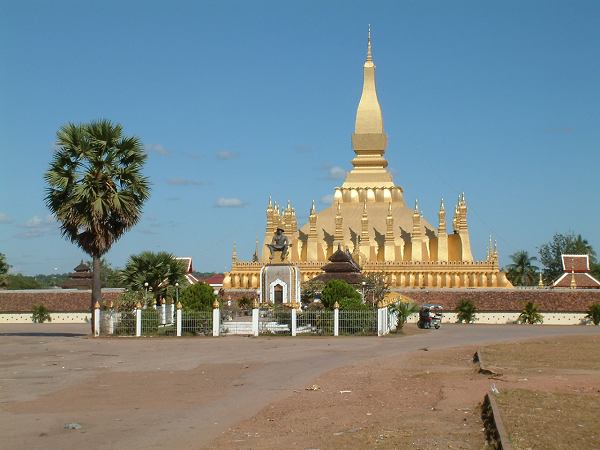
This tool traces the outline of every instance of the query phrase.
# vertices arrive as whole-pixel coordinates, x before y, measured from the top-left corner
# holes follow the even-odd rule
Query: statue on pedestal
[[[284,230],[281,228],[277,228],[276,232],[273,237],[271,244],[266,244],[270,251],[270,255],[269,260],[271,261],[274,256],[274,252],[281,252],[281,261],[284,261],[288,254],[289,242],[287,237],[284,233]]]

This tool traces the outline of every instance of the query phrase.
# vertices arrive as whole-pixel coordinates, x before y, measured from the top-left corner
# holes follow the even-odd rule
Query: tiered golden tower
[[[485,261],[473,261],[467,219],[467,203],[463,192],[459,196],[454,210],[452,234],[448,234],[444,201],[440,202],[437,230],[423,218],[417,200],[414,209],[406,207],[402,188],[394,183],[384,155],[387,145],[387,137],[384,131],[382,111],[377,96],[375,80],[375,66],[372,55],[371,34],[369,29],[367,56],[363,67],[364,75],[363,88],[357,110],[352,146],[356,156],[352,159],[353,167],[340,187],[335,188],[333,205],[317,214],[314,201],[310,209],[309,222],[298,229],[295,210],[288,201],[286,209],[281,211],[280,206],[269,198],[266,213],[266,226],[262,252],[259,261],[244,262],[232,257],[232,270],[225,276],[224,289],[255,289],[259,287],[260,268],[269,262],[268,244],[277,228],[283,228],[292,245],[286,260],[299,266],[303,282],[321,274],[321,268],[339,245],[351,251],[364,273],[383,273],[391,287],[438,288],[477,287],[512,287],[505,275],[499,268],[497,249],[490,244]]]

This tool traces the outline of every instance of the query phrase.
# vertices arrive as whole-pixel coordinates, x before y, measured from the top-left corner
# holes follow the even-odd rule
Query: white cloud
[[[336,166],[332,166],[327,169],[328,173],[328,177],[331,179],[335,179],[336,180],[345,178],[347,173],[342,167]]]
[[[149,144],[145,146],[145,150],[149,153],[152,153],[157,154],[163,156],[169,156],[171,152],[161,144]]]
[[[245,207],[245,203],[241,200],[237,198],[225,198],[222,197],[218,198],[215,204],[216,207],[229,208]]]
[[[204,184],[201,182],[189,179],[177,177],[175,177],[167,180],[167,184],[174,186],[201,186]]]
[[[9,224],[13,222],[12,218],[5,213],[1,212],[0,213],[0,224]]]
[[[233,151],[225,150],[221,150],[216,152],[216,157],[221,160],[230,160],[238,157],[238,153]]]
[[[37,228],[41,226],[44,223],[42,219],[38,216],[33,216],[33,217],[26,221],[25,223],[25,227],[30,228]]]
[[[16,234],[17,238],[27,239],[41,237],[56,231],[57,221],[53,215],[47,215],[44,219],[36,215],[18,226],[26,230]]]
[[[331,194],[327,195],[326,195],[320,198],[321,203],[326,204],[332,204],[333,202],[334,196]]]

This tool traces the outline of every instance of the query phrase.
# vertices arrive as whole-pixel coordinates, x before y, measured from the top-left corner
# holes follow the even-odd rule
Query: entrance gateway
[[[296,305],[300,303],[301,296],[300,293],[300,271],[298,267],[291,264],[282,263],[278,264],[268,264],[262,267],[260,274],[260,296],[259,300],[260,304]]]

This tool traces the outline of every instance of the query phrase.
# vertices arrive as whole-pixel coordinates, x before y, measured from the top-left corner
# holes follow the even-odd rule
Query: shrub
[[[473,302],[467,299],[462,299],[456,309],[457,315],[457,319],[458,323],[462,323],[463,321],[466,323],[473,323],[476,319],[476,314],[477,310]]]
[[[415,303],[398,301],[388,307],[389,312],[396,314],[396,331],[402,328],[405,323],[410,315],[419,311],[419,307]]]
[[[198,284],[191,285],[184,289],[180,296],[180,302],[185,310],[196,311],[210,310],[216,297],[213,291],[213,288],[207,284],[203,283],[196,283]]]
[[[238,300],[238,307],[243,310],[247,310],[252,309],[253,305],[253,299],[249,297],[244,296]]]
[[[595,303],[591,305],[590,305],[589,309],[587,312],[586,318],[590,319],[593,323],[595,325],[599,325],[600,323],[600,303]]]
[[[44,305],[41,304],[39,305],[34,306],[32,316],[32,321],[35,323],[43,323],[47,321],[50,322],[51,318],[50,314],[48,310]]]
[[[321,297],[321,301],[326,308],[333,309],[335,303],[337,300],[341,307],[343,299],[354,299],[359,301],[355,304],[362,303],[361,294],[349,284],[344,281],[335,279],[329,281],[322,290]]]
[[[518,318],[518,322],[525,324],[543,323],[543,315],[540,313],[537,305],[530,301],[526,303]]]

